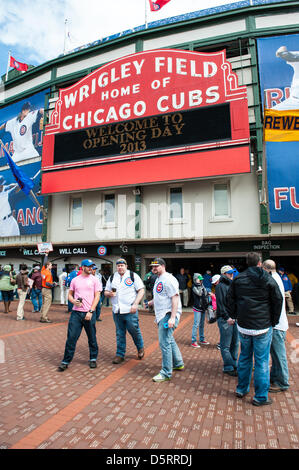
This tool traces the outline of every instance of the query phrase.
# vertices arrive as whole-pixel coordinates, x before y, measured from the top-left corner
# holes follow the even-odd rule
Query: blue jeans
[[[239,337],[236,323],[233,325],[229,325],[226,320],[220,317],[217,321],[220,333],[220,349],[223,361],[223,372],[232,371],[237,368],[237,363],[239,347]]]
[[[129,332],[138,351],[144,347],[144,343],[139,325],[138,310],[136,313],[118,314],[113,313],[113,318],[115,323],[116,329],[116,334],[117,348],[116,355],[120,357],[124,357],[126,352],[126,331]]]
[[[98,354],[98,346],[96,336],[96,329],[95,324],[96,320],[95,311],[93,314],[91,320],[85,320],[86,312],[81,312],[74,310],[72,310],[68,325],[67,341],[66,341],[64,357],[61,363],[68,364],[72,361],[75,351],[76,345],[81,333],[83,326],[88,338],[89,349],[90,357],[90,361],[96,361]]]
[[[184,365],[183,359],[180,350],[175,341],[173,334],[176,327],[177,327],[180,319],[176,318],[174,328],[164,328],[164,323],[168,322],[171,315],[170,313],[167,313],[163,319],[158,323],[158,329],[159,343],[162,355],[162,367],[160,371],[161,375],[165,377],[171,378],[173,369],[174,367],[178,367]]]
[[[272,342],[272,326],[266,333],[254,336],[239,333],[241,348],[238,364],[238,383],[236,391],[241,394],[245,394],[249,392],[253,363],[253,357],[254,359],[254,387],[255,391],[254,400],[262,402],[267,401],[268,397],[268,391],[270,383],[269,363],[271,340]]]
[[[100,318],[101,310],[103,303],[105,297],[104,296],[103,292],[100,293],[100,298],[98,303],[96,307],[96,320],[98,320]]]
[[[38,312],[41,311],[42,305],[42,293],[41,289],[34,289],[33,287],[31,294],[31,300],[34,308],[34,312]]]
[[[205,311],[201,311],[195,310],[193,307],[194,317],[194,322],[192,330],[192,336],[191,343],[193,343],[197,341],[197,332],[199,329],[199,341],[204,341],[204,329],[205,315]]]
[[[273,329],[272,343],[271,344],[270,353],[272,360],[272,365],[270,373],[270,381],[278,385],[281,389],[286,390],[289,388],[289,379],[287,358],[285,345],[286,333],[287,332],[276,329]]]

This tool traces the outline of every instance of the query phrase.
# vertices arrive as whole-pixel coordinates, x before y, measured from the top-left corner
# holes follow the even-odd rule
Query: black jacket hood
[[[263,286],[267,280],[269,276],[269,275],[265,270],[260,267],[250,267],[247,269],[247,273],[249,278],[255,286],[260,287],[258,286]]]

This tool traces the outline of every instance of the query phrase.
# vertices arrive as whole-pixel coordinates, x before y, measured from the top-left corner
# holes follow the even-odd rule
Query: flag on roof
[[[150,4],[150,10],[152,11],[156,11],[160,10],[163,6],[167,4],[170,0],[149,0]]]
[[[10,62],[9,66],[14,68],[19,71],[27,71],[28,69],[28,65],[26,63],[22,63],[18,61],[14,58],[11,55],[10,58]]]

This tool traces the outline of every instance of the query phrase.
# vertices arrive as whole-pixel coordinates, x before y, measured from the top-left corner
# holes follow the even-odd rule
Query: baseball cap
[[[11,271],[11,266],[9,265],[4,265],[3,270],[6,271]]]
[[[278,271],[285,272],[285,271],[284,267],[280,267],[279,266]]]
[[[213,276],[211,282],[213,283],[211,284],[215,284],[220,278],[220,275],[218,274],[217,274]]]
[[[166,266],[166,263],[164,259],[160,258],[156,257],[158,258],[156,258],[152,261],[150,265],[151,267],[155,266],[162,265]]]
[[[220,272],[222,273],[220,274],[226,274],[224,273],[233,274],[234,272],[234,271],[232,267],[228,265],[226,265],[222,267]]]
[[[124,264],[127,265],[127,261],[125,259],[121,258],[120,258],[116,261],[116,265],[120,264]]]
[[[84,266],[89,267],[93,265],[94,264],[92,260],[88,259],[86,259],[82,261],[81,264],[82,268]]]

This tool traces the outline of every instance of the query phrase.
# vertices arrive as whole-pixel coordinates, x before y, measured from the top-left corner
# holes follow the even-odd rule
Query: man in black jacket
[[[270,349],[272,338],[272,329],[279,321],[283,300],[278,285],[267,272],[262,269],[262,264],[259,254],[250,252],[247,256],[247,261],[248,269],[236,277],[233,281],[227,295],[226,301],[227,311],[231,318],[237,319],[241,347],[241,351],[238,363],[238,383],[236,391],[236,396],[241,398],[249,392],[250,383],[254,356],[254,384],[255,394],[251,404],[258,406],[271,404],[272,400],[268,398],[268,391],[270,383],[269,362]]]
[[[239,347],[238,330],[235,321],[228,315],[226,307],[226,297],[232,281],[234,272],[231,266],[226,265],[221,268],[221,276],[215,290],[217,307],[217,322],[220,334],[220,349],[223,361],[223,373],[233,376],[237,376],[237,363]]]

